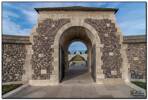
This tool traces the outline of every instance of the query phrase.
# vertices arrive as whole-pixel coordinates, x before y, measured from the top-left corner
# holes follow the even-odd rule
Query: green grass
[[[23,84],[12,84],[10,85],[2,85],[2,95],[9,92],[10,91],[11,91],[17,88]]]
[[[134,81],[131,82],[138,86],[144,89],[146,89],[146,82]]]

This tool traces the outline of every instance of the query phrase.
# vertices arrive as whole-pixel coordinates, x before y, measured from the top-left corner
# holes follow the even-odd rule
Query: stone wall
[[[17,36],[3,35],[2,38],[2,81],[3,83],[10,82],[19,81],[23,81],[22,78],[23,80],[23,75],[26,73],[24,67],[26,56],[27,50],[26,45],[30,45],[29,41],[29,37],[25,36],[21,37],[23,36]]]
[[[53,45],[55,36],[58,30],[65,24],[69,22],[69,20],[67,19],[51,20],[53,19],[46,19],[42,21],[38,24],[37,30],[36,28],[37,35],[34,35],[33,38],[33,43],[32,48],[33,52],[31,64],[32,64],[33,73],[32,78],[34,80],[41,80],[50,79],[50,74],[51,76],[53,68],[52,61],[53,63],[53,58],[52,56],[54,48],[52,47]]]
[[[97,31],[100,38],[101,44],[105,45],[101,48],[102,55],[101,60],[102,58],[103,65],[101,66],[103,70],[104,75],[105,73],[105,78],[121,78],[122,75],[121,74],[120,70],[122,67],[122,60],[120,52],[121,47],[120,40],[120,35],[115,34],[117,33],[117,28],[115,27],[115,23],[112,23],[111,20],[107,19],[87,19],[84,21],[94,27]]]
[[[4,83],[6,82],[23,81],[23,77],[28,73],[25,69],[25,65],[27,57],[26,55],[28,51],[28,46],[32,45],[31,44],[29,40],[29,37],[25,36],[9,36],[3,35],[2,38],[2,82]],[[129,72],[131,73],[131,78],[134,79],[142,79],[146,78],[146,40],[145,36],[125,36],[124,39],[123,44],[127,46],[126,52],[130,66]],[[34,62],[32,62],[33,68],[36,70],[32,70],[35,72],[33,78],[36,74],[35,80],[36,79],[43,79],[50,78],[51,71],[53,67],[53,65],[51,65],[52,60],[52,51],[53,53],[52,47],[52,43],[54,42],[47,42],[52,40],[49,35],[48,39],[43,33],[41,36],[41,33],[38,37],[34,36],[36,37],[34,41],[39,47],[34,46],[33,44],[34,51],[35,51],[32,57],[37,56],[36,61],[37,67]],[[103,55],[102,57],[103,63],[102,67],[106,76],[106,78],[114,77],[118,77],[120,76],[119,71],[120,73],[120,59],[121,61],[119,50],[120,48],[119,39],[118,35],[117,37],[111,33],[105,32],[109,34],[107,35],[102,36],[98,34],[101,38],[101,42],[105,45],[101,49],[102,53],[103,51]],[[114,70],[115,69],[116,69],[119,76],[113,75],[112,74]],[[68,20],[63,20],[62,24],[61,23],[59,27],[63,26],[61,25],[63,24],[68,22]],[[38,32],[41,32],[41,30],[43,26],[37,28]],[[49,31],[54,33],[51,34],[56,34],[56,29],[55,31]],[[95,25],[96,19],[94,23],[91,19],[94,24],[91,25],[95,27]],[[44,69],[48,68],[47,73],[46,73]],[[115,26],[111,23],[109,24],[112,25],[111,27]],[[50,63],[47,59],[51,59]],[[113,63],[114,67],[109,66],[112,65]],[[39,72],[39,77],[38,75],[36,72]],[[105,42],[106,38],[108,41]],[[90,23],[89,21],[91,20],[88,20],[89,24]],[[48,32],[46,29],[47,33],[44,33],[47,34]],[[117,48],[115,50],[114,46],[115,47]],[[117,29],[111,28],[115,30]],[[112,31],[110,32],[114,32],[116,31]],[[112,69],[108,68],[109,67],[111,67],[111,68]],[[100,33],[100,31],[97,32]],[[39,63],[37,63],[38,60]],[[116,59],[117,61],[114,60]]]
[[[128,61],[130,65],[130,69],[129,70],[131,79],[146,79],[146,61],[147,63],[146,58],[146,53],[147,55],[146,46],[146,36],[127,36],[129,37],[124,37],[124,44],[127,45],[126,54],[127,52]]]

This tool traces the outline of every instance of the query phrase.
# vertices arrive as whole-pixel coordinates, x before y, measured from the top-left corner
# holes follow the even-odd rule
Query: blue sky
[[[68,51],[73,52],[77,51],[78,50],[79,51],[80,50],[84,51],[82,50],[87,50],[87,48],[85,44],[83,42],[79,41],[74,41],[76,42],[72,42],[69,46]]]
[[[54,7],[73,6],[79,6],[96,7],[113,8],[117,8],[119,9],[117,13],[116,14],[117,23],[121,30],[124,36],[125,35],[141,35],[146,34],[146,7],[145,9],[146,5],[145,2],[136,2],[138,3],[131,2],[133,3],[125,2],[27,2],[18,2],[20,3],[12,2],[3,2],[2,4],[3,12],[2,19],[3,17],[2,30],[2,34],[17,35],[29,35],[31,34],[31,30],[33,27],[37,22],[37,14],[34,8],[47,7]],[[79,46],[80,48],[82,47],[80,46]]]

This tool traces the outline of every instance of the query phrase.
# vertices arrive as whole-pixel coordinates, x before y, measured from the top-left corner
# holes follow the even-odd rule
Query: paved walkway
[[[88,84],[89,82],[89,84],[94,82],[91,76],[91,75],[90,71],[89,73],[87,67],[82,66],[84,67],[82,67],[78,66],[77,68],[73,67],[69,68],[69,70],[66,74],[65,72],[65,76],[62,82],[62,84],[67,84],[74,83],[72,84],[76,83],[75,84],[79,83]]]
[[[8,97],[9,98],[132,98],[132,95],[131,97],[130,92],[131,88],[124,84],[122,84],[115,86],[106,85],[88,84],[61,84],[57,86],[51,86],[37,87],[29,86],[18,92]]]
[[[7,98],[133,98],[130,94],[131,88],[123,83],[116,85],[110,85],[106,83],[104,84],[96,84],[92,79],[89,72],[85,70],[80,70],[82,71],[78,73],[75,69],[75,71],[70,70],[69,73],[66,74],[69,76],[65,77],[65,78],[61,84],[54,86],[43,86],[37,87],[33,86],[29,86],[14,94],[13,94]]]

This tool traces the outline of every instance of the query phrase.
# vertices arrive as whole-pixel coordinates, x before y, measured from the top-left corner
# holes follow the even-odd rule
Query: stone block
[[[41,74],[47,74],[47,70],[43,69],[41,69]]]
[[[117,71],[116,70],[112,70],[111,73],[113,75],[117,75]]]
[[[103,35],[106,37],[108,37],[108,34],[106,33]]]
[[[44,57],[44,54],[40,54],[37,56],[41,57]]]
[[[6,62],[10,62],[12,60],[10,58],[6,58]]]
[[[49,37],[45,37],[43,38],[47,40],[48,38]]]
[[[54,23],[53,25],[52,23],[52,27],[55,27]]]
[[[108,27],[110,27],[110,24],[108,23],[105,25]]]
[[[139,60],[139,58],[138,57],[134,57],[134,60]]]
[[[113,56],[115,54],[113,52],[109,52],[109,56]]]

